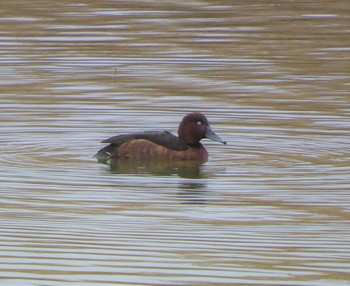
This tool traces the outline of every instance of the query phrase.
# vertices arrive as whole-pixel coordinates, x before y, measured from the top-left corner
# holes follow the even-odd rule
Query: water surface
[[[28,1],[3,1],[0,17],[0,85],[1,184],[0,189],[0,284],[13,285],[285,285],[348,285],[350,264],[349,183],[349,63],[350,51],[348,4],[345,0],[329,3],[325,1],[293,2],[171,1],[92,1],[78,2],[66,0],[58,2]],[[124,164],[115,168],[97,163],[93,156],[103,145],[99,141],[117,134],[145,130],[168,130],[175,133],[181,118],[190,111],[200,111],[206,114],[214,131],[228,141],[228,145],[203,140],[210,156],[208,162],[199,166],[140,165]]]

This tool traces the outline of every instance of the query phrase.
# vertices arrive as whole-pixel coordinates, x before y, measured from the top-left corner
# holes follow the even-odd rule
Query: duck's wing
[[[146,132],[118,135],[119,136],[114,136],[102,141],[102,143],[109,143],[114,145],[118,147],[119,146],[125,143],[133,140],[142,139],[147,140],[152,142],[170,149],[180,151],[187,150],[188,146],[183,140],[167,131],[146,131]]]

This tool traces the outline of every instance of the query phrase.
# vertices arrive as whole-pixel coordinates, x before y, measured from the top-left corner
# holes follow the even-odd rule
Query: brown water
[[[4,1],[0,5],[0,123],[0,212],[0,285],[290,285],[350,285],[350,166],[349,162],[350,94],[350,21],[348,0],[329,1],[133,1]],[[115,169],[97,163],[92,156],[102,145],[99,141],[115,134],[144,130],[168,130],[175,132],[180,119],[189,111],[202,111],[208,116],[214,131],[228,141],[228,145],[205,141],[210,157],[203,166],[146,166],[124,165]]]

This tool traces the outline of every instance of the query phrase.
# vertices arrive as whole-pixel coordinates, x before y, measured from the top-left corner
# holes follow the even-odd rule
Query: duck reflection
[[[203,177],[201,171],[204,161],[197,160],[189,161],[173,161],[151,160],[131,160],[119,158],[109,160],[109,164],[111,172],[121,174],[147,174],[161,176],[177,175],[183,178],[190,178],[194,179]]]
[[[202,182],[195,182],[191,181],[193,182],[185,182],[179,185],[178,197],[180,198],[182,203],[187,204],[206,204],[208,200],[205,194],[206,192],[206,185]]]
[[[110,166],[110,172],[117,174],[139,174],[157,176],[177,176],[184,179],[179,181],[177,194],[182,204],[203,204],[207,203],[206,192],[206,178],[211,175],[205,170],[203,165],[206,161],[172,161],[148,160],[138,161],[119,158],[115,158],[103,163]]]

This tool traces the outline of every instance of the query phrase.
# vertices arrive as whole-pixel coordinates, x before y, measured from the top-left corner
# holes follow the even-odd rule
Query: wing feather
[[[147,140],[165,147],[174,150],[180,151],[187,150],[188,146],[183,140],[167,131],[145,131],[147,132],[134,133],[130,134],[126,134],[114,136],[102,141],[102,143],[109,143],[114,145],[117,147],[123,144],[132,140],[141,139]]]

